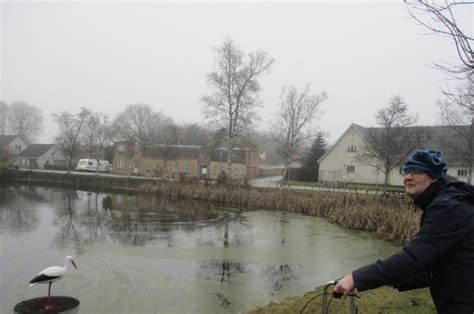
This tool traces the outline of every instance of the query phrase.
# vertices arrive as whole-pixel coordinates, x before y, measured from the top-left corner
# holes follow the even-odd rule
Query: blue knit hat
[[[443,179],[447,178],[447,172],[446,163],[443,158],[442,152],[438,150],[416,150],[408,159],[403,170],[404,173],[408,173],[416,171],[420,171],[426,173],[434,178]]]

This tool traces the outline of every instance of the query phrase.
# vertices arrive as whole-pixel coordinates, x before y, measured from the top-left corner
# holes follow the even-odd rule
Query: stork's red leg
[[[46,305],[44,309],[47,311],[51,310],[55,307],[54,306],[51,302],[50,297],[50,293],[52,282],[49,282],[48,293],[48,300]]]

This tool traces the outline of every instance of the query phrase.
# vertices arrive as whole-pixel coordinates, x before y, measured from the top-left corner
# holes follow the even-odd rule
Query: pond
[[[366,233],[343,229],[328,222],[324,219],[291,213],[259,210],[247,211],[208,203],[187,201],[173,202],[149,197],[89,192],[37,187],[0,188],[0,236],[1,250],[0,313],[11,313],[16,303],[29,299],[47,295],[47,284],[28,288],[28,282],[43,268],[55,265],[63,266],[65,256],[73,255],[79,269],[69,268],[66,276],[52,285],[52,295],[62,295],[74,297],[80,301],[79,313],[238,313],[291,296],[301,295],[360,266],[393,253],[397,248]]]

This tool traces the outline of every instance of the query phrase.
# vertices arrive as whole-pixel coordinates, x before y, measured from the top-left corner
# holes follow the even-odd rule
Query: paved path
[[[254,179],[250,180],[250,185],[256,187],[272,188],[291,189],[303,190],[316,191],[321,191],[340,192],[347,193],[370,194],[383,194],[383,191],[359,189],[358,190],[354,189],[336,188],[325,187],[311,186],[287,185],[283,184],[282,186],[279,182],[282,178],[282,176],[273,176],[275,177],[270,177]],[[402,193],[392,193],[395,194],[404,194]]]
[[[279,176],[269,177],[253,179],[249,182],[251,186],[258,187],[267,187],[271,188],[280,187],[280,184],[278,183],[279,179],[280,181],[282,177],[281,175]]]

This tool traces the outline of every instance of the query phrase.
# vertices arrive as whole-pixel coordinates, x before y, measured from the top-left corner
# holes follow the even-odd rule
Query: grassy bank
[[[396,314],[401,313],[431,314],[437,313],[428,290],[429,289],[419,289],[401,293],[394,289],[389,287],[383,287],[376,289],[359,293],[360,299],[356,299],[355,303],[359,313],[388,313]],[[267,305],[248,312],[248,314],[287,314],[300,313],[306,303],[323,291],[322,287],[308,293],[301,297],[286,298],[280,302]],[[333,299],[329,304],[329,313],[349,313],[350,301],[348,297],[346,300],[340,299]],[[322,297],[316,297],[313,302],[308,304],[303,313],[322,313]]]

